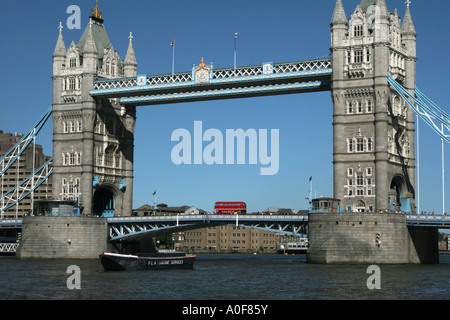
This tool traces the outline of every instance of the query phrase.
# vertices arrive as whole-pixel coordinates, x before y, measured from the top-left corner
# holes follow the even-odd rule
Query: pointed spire
[[[60,24],[58,28],[59,30],[59,34],[53,57],[65,57],[66,55],[66,49],[63,38],[62,33],[63,26],[61,21]]]
[[[381,18],[385,18],[388,19],[389,17],[389,11],[386,4],[385,0],[376,0],[376,5],[379,6],[380,10],[380,12]]]
[[[410,11],[410,7],[411,1],[409,0],[406,1],[407,7],[407,8],[403,23],[401,31],[402,36],[403,35],[412,35],[416,36],[417,35],[415,29],[412,19]]]
[[[96,45],[94,39],[92,31],[92,25],[93,23],[91,19],[89,23],[89,28],[84,47],[83,54],[90,53],[96,54],[98,53]]]
[[[127,65],[137,66],[137,63],[133,47],[132,43],[133,35],[132,37],[132,32],[130,32],[129,40],[129,45],[125,60],[124,59],[124,64]]]
[[[136,77],[137,73],[137,63],[133,47],[132,42],[133,37],[131,31],[130,34],[129,38],[130,40],[128,49],[126,57],[124,61],[124,73],[125,77]]]
[[[334,11],[331,23],[332,26],[338,24],[343,24],[347,25],[348,23],[343,5],[341,0],[337,0]]]

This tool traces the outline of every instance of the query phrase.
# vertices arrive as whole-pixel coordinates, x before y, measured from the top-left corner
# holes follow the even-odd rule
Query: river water
[[[97,260],[19,260],[13,257],[0,257],[0,300],[116,300],[260,300],[379,300],[448,300],[450,296],[450,255],[441,255],[439,265],[380,265],[380,289],[368,290],[367,281],[371,274],[367,272],[368,265],[315,265],[306,263],[306,257],[301,255],[199,255],[193,270],[137,271],[129,271],[105,272]],[[80,289],[69,289],[67,283],[71,282],[72,272],[67,272],[70,265],[79,266],[79,278]]]

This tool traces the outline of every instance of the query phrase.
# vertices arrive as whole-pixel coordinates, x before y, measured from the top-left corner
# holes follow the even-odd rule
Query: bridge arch
[[[366,205],[364,201],[360,200],[359,200],[355,202],[353,209],[354,212],[365,212],[366,210]]]
[[[119,191],[114,185],[105,184],[98,187],[94,189],[93,212],[93,216],[106,217],[113,217],[115,214],[118,207],[117,204],[121,202],[120,200]]]
[[[389,209],[391,210],[398,211],[411,212],[410,195],[408,191],[407,184],[404,176],[397,174],[392,179],[390,184],[389,197]]]

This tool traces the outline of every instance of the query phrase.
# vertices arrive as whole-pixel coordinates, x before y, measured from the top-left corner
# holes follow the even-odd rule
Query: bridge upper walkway
[[[113,98],[120,98],[120,104],[143,105],[148,105],[194,101],[247,97],[330,90],[332,70],[331,58],[316,59],[281,63],[265,63],[261,65],[239,67],[233,68],[215,69],[211,66],[204,66],[206,72],[201,79],[196,73],[197,67],[193,67],[192,71],[171,74],[155,75],[144,75],[131,78],[106,80],[102,78],[94,82],[94,89],[89,92],[92,97]]]

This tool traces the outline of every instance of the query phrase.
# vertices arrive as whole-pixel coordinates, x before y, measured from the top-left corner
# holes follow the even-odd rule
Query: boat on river
[[[142,254],[121,254],[105,252],[99,256],[104,269],[108,271],[113,270],[150,270],[173,269],[192,269],[195,261],[196,255],[187,254],[182,252],[156,253]]]

